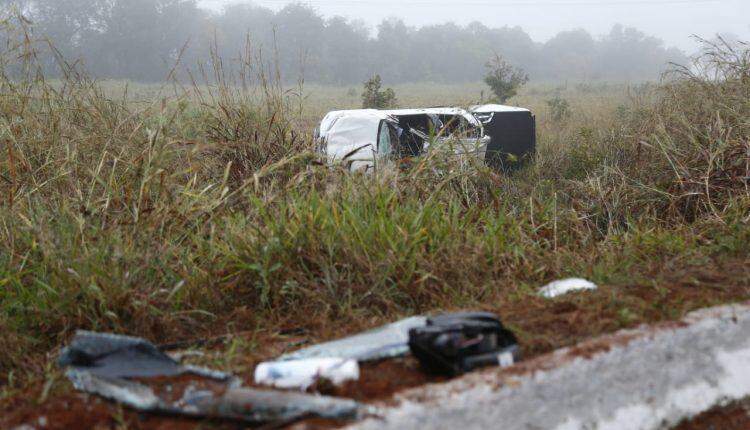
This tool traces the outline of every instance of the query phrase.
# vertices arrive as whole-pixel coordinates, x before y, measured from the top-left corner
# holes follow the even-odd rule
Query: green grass
[[[461,308],[489,308],[504,300],[521,329],[525,305],[540,307],[534,288],[557,277],[581,276],[605,286],[663,285],[677,272],[725,261],[746,261],[750,244],[748,173],[750,99],[745,60],[721,57],[719,68],[744,71],[718,83],[689,74],[664,84],[633,87],[621,84],[529,85],[512,103],[530,107],[539,115],[538,160],[509,178],[479,165],[464,166],[436,154],[408,169],[384,168],[372,175],[349,174],[338,167],[327,167],[310,151],[312,126],[326,109],[357,107],[359,89],[307,86],[300,95],[261,76],[247,92],[227,81],[176,91],[132,84],[124,97],[123,83],[92,83],[82,77],[46,82],[28,62],[27,73],[0,77],[0,318],[0,383],[7,384],[7,394],[44,375],[53,351],[77,329],[116,331],[167,342],[233,332],[250,333],[239,345],[264,355],[254,338],[300,326],[320,338],[414,313]],[[468,104],[478,101],[481,86],[416,84],[395,87],[401,105]],[[589,335],[654,318],[648,299],[636,300],[624,289],[614,289],[590,304],[616,316],[613,324],[592,325]],[[570,115],[553,121],[547,101],[558,95],[570,102]],[[730,296],[709,297],[661,309],[659,315],[671,315]],[[550,348],[575,339],[545,340],[525,331],[521,338]]]

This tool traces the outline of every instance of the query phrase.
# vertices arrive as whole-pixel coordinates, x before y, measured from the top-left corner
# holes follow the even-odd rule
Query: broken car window
[[[386,121],[381,121],[381,123],[378,138],[378,153],[382,155],[387,156],[391,154],[392,147],[390,127]]]

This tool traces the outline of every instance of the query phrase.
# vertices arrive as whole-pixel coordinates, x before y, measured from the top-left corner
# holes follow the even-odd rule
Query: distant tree
[[[320,81],[326,65],[323,56],[325,19],[311,7],[298,3],[290,3],[276,13],[272,21],[274,27],[275,45],[274,49],[278,52],[278,58],[273,60],[278,62],[283,78],[287,81],[293,81],[303,77],[314,76],[316,81]]]
[[[491,89],[499,103],[505,103],[507,100],[516,95],[519,88],[528,82],[528,75],[521,69],[513,66],[497,53],[486,65],[488,72],[484,79],[484,81]]]
[[[586,81],[597,77],[595,68],[598,58],[597,41],[586,31],[582,29],[561,32],[546,42],[540,49],[540,58],[543,58],[545,75],[553,77],[565,76],[566,78]]]
[[[360,81],[368,75],[368,56],[369,30],[365,23],[357,21],[348,21],[341,17],[334,17],[327,20],[323,32],[323,63],[321,80],[338,85],[349,84]]]
[[[367,108],[382,109],[395,107],[397,102],[395,92],[392,88],[388,88],[382,91],[382,83],[380,75],[376,75],[364,83],[364,91],[362,95],[363,108]]]
[[[341,85],[357,85],[377,73],[386,81],[394,83],[415,82],[455,83],[473,81],[487,72],[486,80],[500,101],[508,100],[526,81],[526,73],[534,79],[557,80],[608,80],[635,81],[658,78],[669,62],[687,64],[688,58],[679,49],[666,47],[662,41],[631,28],[616,24],[609,34],[596,38],[584,30],[562,32],[544,43],[537,43],[520,27],[491,28],[477,22],[463,26],[449,23],[411,27],[398,17],[382,20],[374,36],[364,23],[339,17],[325,18],[311,6],[296,1],[278,11],[246,1],[231,2],[220,13],[201,9],[199,0],[0,0],[0,22],[4,22],[12,9],[20,9],[28,21],[35,40],[50,40],[68,63],[77,65],[99,78],[132,79],[140,81],[164,80],[179,59],[178,76],[185,76],[185,68],[199,77],[211,50],[215,50],[227,71],[235,71],[242,64],[271,73],[278,70],[282,80],[289,84],[304,76],[305,81]],[[58,63],[47,47],[42,47],[40,57],[44,70],[52,76],[59,72]],[[487,64],[495,48],[498,54]]]
[[[185,44],[198,46],[204,13],[197,5],[196,0],[109,0],[110,7],[104,21],[103,31],[98,41],[100,56],[97,61],[101,68],[91,67],[101,76],[149,81],[160,80],[165,78],[178,59]],[[180,58],[186,64],[193,62],[188,58]]]
[[[426,57],[421,53],[414,52],[413,42],[413,31],[399,18],[391,17],[382,21],[377,27],[377,37],[370,52],[371,56],[371,66],[370,73],[376,72],[390,82],[401,82],[416,81],[425,79],[424,69],[420,67],[419,59]]]

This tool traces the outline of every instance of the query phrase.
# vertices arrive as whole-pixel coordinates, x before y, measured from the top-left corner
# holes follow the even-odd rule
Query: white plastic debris
[[[513,366],[515,361],[514,357],[512,352],[508,351],[503,351],[505,352],[500,353],[497,358],[498,360],[498,364],[501,368],[505,368]]]
[[[424,327],[428,318],[421,316],[416,316],[405,319],[352,336],[311,346],[279,357],[278,361],[301,360],[316,358],[322,358],[337,357],[345,359],[353,359],[359,362],[373,361],[406,355],[409,351],[409,330],[413,328]]]
[[[554,298],[571,292],[587,290],[594,290],[598,288],[597,285],[587,280],[579,278],[567,278],[569,279],[558,280],[550,283],[543,287],[539,291],[539,295],[546,298]]]
[[[360,375],[358,362],[352,359],[334,358],[309,358],[311,359],[270,362],[261,363],[256,368],[254,374],[255,383],[285,389],[298,388],[304,390],[310,387],[319,379],[325,379],[336,385],[340,385],[347,381],[358,380]]]

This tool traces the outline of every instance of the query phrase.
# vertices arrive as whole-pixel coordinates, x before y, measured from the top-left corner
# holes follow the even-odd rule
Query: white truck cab
[[[471,112],[464,109],[452,107],[417,109],[378,110],[368,109],[332,111],[323,118],[316,134],[319,152],[324,153],[330,163],[345,163],[350,170],[367,170],[390,160],[420,156],[439,147],[448,148],[457,154],[473,156],[483,160],[502,163],[502,125],[513,127],[513,121],[508,121],[507,114],[512,113],[532,118],[532,124],[515,121],[523,130],[507,130],[513,139],[504,139],[514,145],[515,152],[523,152],[529,148],[533,149],[535,142],[533,116],[528,110],[496,105],[487,105],[473,107]],[[498,137],[485,135],[485,126],[489,126]],[[498,152],[491,155],[488,151]]]

